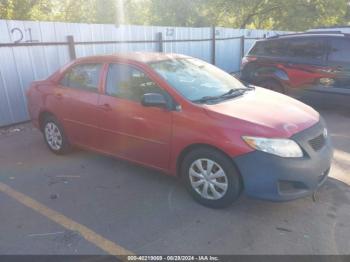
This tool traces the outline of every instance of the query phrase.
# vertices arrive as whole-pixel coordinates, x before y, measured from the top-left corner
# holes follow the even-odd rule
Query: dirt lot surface
[[[335,147],[335,156],[329,180],[319,191],[317,202],[313,202],[311,197],[285,203],[273,203],[250,199],[244,196],[236,203],[229,208],[221,210],[212,210],[199,205],[190,198],[177,179],[169,177],[154,171],[90,152],[76,151],[66,156],[56,156],[47,149],[40,132],[32,128],[30,124],[0,130],[0,254],[98,254],[132,252],[140,254],[350,254],[350,113],[343,112],[321,111],[328,125]]]

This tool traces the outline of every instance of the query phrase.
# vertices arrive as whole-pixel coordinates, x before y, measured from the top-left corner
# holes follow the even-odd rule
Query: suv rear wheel
[[[284,94],[285,92],[285,91],[282,85],[277,81],[273,79],[267,79],[269,80],[265,80],[259,83],[259,86],[263,87],[270,90]]]
[[[240,177],[236,169],[231,160],[222,153],[216,150],[208,148],[200,148],[192,151],[186,155],[182,164],[181,169],[182,178],[185,184],[187,189],[194,199],[203,205],[213,208],[223,208],[228,206],[238,198],[241,192],[241,182]]]

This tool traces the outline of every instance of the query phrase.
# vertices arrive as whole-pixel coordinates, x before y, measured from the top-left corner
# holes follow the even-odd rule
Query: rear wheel
[[[241,184],[239,175],[231,160],[222,153],[216,150],[208,148],[201,148],[192,151],[186,155],[182,164],[181,173],[182,171],[182,178],[189,192],[196,201],[205,206],[213,208],[223,208],[228,206],[232,203],[239,197],[241,190]]]
[[[259,86],[263,87],[270,90],[284,94],[285,92],[285,91],[282,85],[277,81],[273,79],[267,79],[269,80],[265,80],[260,83],[259,82]]]
[[[60,155],[68,153],[70,151],[71,147],[61,125],[56,118],[52,116],[49,116],[44,119],[42,126],[42,128],[44,139],[46,143],[50,150],[56,154],[60,154]]]

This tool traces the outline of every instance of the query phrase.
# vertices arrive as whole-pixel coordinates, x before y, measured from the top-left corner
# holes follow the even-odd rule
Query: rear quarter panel
[[[41,113],[46,112],[52,113],[54,115],[59,118],[56,111],[54,112],[51,101],[53,96],[52,97],[53,83],[47,79],[43,81],[39,81],[33,82],[27,93],[28,109],[30,116],[31,120],[35,127],[40,128],[39,123],[39,118]]]
[[[42,84],[41,82],[35,81],[37,82],[33,82],[27,92],[27,105],[30,118],[35,127],[39,128],[39,117],[41,109],[43,105],[42,93],[40,91],[40,87]]]

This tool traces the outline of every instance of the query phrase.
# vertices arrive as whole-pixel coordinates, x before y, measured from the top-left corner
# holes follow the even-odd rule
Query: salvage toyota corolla
[[[33,82],[27,94],[29,110],[34,125],[41,130],[49,149],[57,154],[67,153],[74,146],[113,156],[163,171],[168,174],[181,177],[192,196],[201,204],[216,208],[225,207],[237,199],[242,191],[251,196],[274,201],[290,200],[310,195],[324,183],[330,170],[333,151],[324,121],[318,113],[307,105],[281,94],[258,87],[246,86],[225,72],[203,61],[183,55],[152,53],[131,53],[125,54],[80,58],[55,73],[46,80]]]

